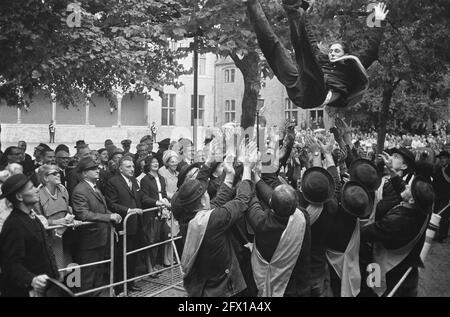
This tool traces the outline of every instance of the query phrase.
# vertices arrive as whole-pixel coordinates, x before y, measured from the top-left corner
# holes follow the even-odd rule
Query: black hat
[[[318,167],[311,167],[305,171],[302,180],[302,184],[301,184],[303,196],[308,202],[315,204],[322,204],[328,201],[333,197],[335,189],[335,184],[333,179],[329,172],[322,168]]]
[[[66,286],[64,284],[53,278],[48,278],[47,280],[47,284],[45,292],[45,297],[75,297],[74,293]]]
[[[106,141],[105,139],[104,146],[107,147],[109,145],[113,145],[114,144],[112,140],[111,139],[107,139]]]
[[[436,156],[437,158],[441,157],[445,157],[450,158],[450,153],[448,151],[444,150],[442,151]]]
[[[411,172],[415,170],[415,157],[413,153],[409,150],[406,148],[402,147],[400,148],[395,148],[391,149],[391,153],[396,153],[402,156],[408,166],[408,168],[407,170]]]
[[[381,184],[382,178],[377,168],[373,162],[369,160],[365,159],[357,159],[351,164],[349,172],[351,180],[356,181],[364,185],[367,190],[372,192],[378,189]]]
[[[98,167],[98,164],[90,157],[86,157],[88,158],[84,158],[79,162],[78,166],[78,170],[81,172],[87,170],[94,169]]]
[[[10,177],[4,182],[1,188],[2,192],[1,196],[0,194],[0,199],[3,199],[18,192],[19,191],[24,187],[31,178],[31,176],[28,176],[28,177],[23,174],[18,174]]]
[[[132,141],[130,139],[124,139],[126,140],[122,140],[121,143],[121,144],[125,146],[128,145],[128,146],[131,145]]]
[[[342,187],[341,200],[341,204],[344,210],[350,214],[356,217],[361,218],[365,218],[369,216],[372,210],[373,204],[369,196],[369,192],[367,190],[363,185],[358,182],[354,181],[349,181]]]
[[[416,205],[420,207],[426,214],[431,213],[433,208],[433,204],[435,197],[435,193],[432,185],[428,178],[421,176],[416,176],[413,180],[411,186],[411,193]]]
[[[90,144],[86,144],[84,140],[79,140],[77,141],[76,142],[76,146],[74,148],[84,147],[89,145]]]
[[[158,142],[158,145],[161,147],[168,147],[170,144],[170,140],[171,139],[167,138],[165,139],[164,139]]]
[[[178,207],[186,207],[191,205],[202,197],[207,189],[207,185],[202,182],[196,179],[192,179],[194,180],[189,180],[179,188],[178,193],[172,201],[172,206]]]
[[[177,187],[180,188],[184,182],[186,177],[189,172],[190,171],[195,168],[200,168],[202,164],[203,163],[197,162],[189,165],[188,164],[183,166],[180,171],[178,177]]]

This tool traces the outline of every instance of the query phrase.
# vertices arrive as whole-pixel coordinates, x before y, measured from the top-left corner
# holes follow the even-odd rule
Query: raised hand
[[[375,12],[374,11],[375,19],[376,20],[383,21],[385,20],[387,15],[389,12],[389,10],[386,10],[386,6],[383,2],[379,2],[374,8]]]

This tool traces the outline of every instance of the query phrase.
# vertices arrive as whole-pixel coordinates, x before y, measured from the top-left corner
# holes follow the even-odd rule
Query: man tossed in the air
[[[378,28],[369,32],[367,46],[364,52],[357,57],[349,54],[345,46],[341,43],[332,44],[327,55],[320,50],[311,27],[307,20],[306,11],[309,6],[308,2],[300,0],[282,0],[290,25],[291,41],[295,51],[295,62],[291,57],[290,53],[283,45],[272,29],[266,17],[258,0],[243,0],[247,5],[247,10],[258,40],[259,45],[277,79],[285,86],[289,97],[296,106],[308,109],[325,105],[342,108],[359,102],[368,86],[368,77],[365,70],[378,58],[378,48],[382,38],[383,28]],[[374,7],[375,21],[384,21],[389,11],[382,2]]]

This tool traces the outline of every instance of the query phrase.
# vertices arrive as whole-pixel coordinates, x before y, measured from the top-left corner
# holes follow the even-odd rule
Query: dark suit
[[[104,260],[106,252],[108,251],[110,228],[110,213],[107,208],[106,202],[102,194],[98,190],[94,190],[86,181],[81,181],[75,188],[72,195],[74,213],[79,220],[83,221],[96,222],[94,224],[78,228],[79,243],[76,258],[77,264],[85,264]],[[83,268],[81,273],[82,291],[100,287],[102,283],[103,265],[94,266]]]
[[[75,187],[83,180],[82,177],[81,173],[79,172],[78,168],[74,168],[71,170],[66,170],[67,172],[67,185],[66,187],[68,191],[69,195],[70,204],[72,205],[73,201],[72,198],[72,194]]]
[[[142,215],[143,225],[143,236],[145,244],[148,245],[157,243],[163,241],[161,238],[161,230],[162,222],[158,215],[158,211],[153,212],[148,212]],[[141,181],[141,190],[148,196],[151,201],[151,205],[148,207],[156,207],[156,203],[159,199],[159,192],[157,184],[155,178],[151,175],[146,175]],[[152,265],[158,264],[162,261],[157,261],[157,257],[160,247],[156,247],[149,250],[150,258]],[[167,198],[166,186],[164,178],[158,175],[159,180],[161,185],[161,194],[162,198]]]
[[[64,169],[59,168],[59,172],[61,183],[63,186],[67,188],[67,184],[68,172],[70,170],[66,169],[68,168]]]
[[[123,223],[129,209],[140,208],[147,208],[152,206],[152,200],[141,191],[135,178],[131,178],[132,186],[131,190],[122,175],[118,174],[109,179],[106,186],[106,199],[108,207],[112,212],[120,214],[123,220],[121,224],[117,228],[119,232],[123,230]],[[138,215],[132,215],[127,221],[127,252],[138,248],[140,244],[139,234],[142,229],[142,216]],[[119,234],[119,242],[115,254],[115,279],[116,281],[123,280],[123,235]],[[136,259],[136,254],[127,256],[127,278],[135,277]]]
[[[5,222],[0,237],[0,261],[4,280],[2,283],[2,296],[9,297],[27,297],[31,289],[31,283],[34,277],[42,274],[46,274],[50,277],[58,279],[59,275],[53,252],[50,246],[44,227],[37,218],[33,219],[29,216],[20,210],[14,209]]]

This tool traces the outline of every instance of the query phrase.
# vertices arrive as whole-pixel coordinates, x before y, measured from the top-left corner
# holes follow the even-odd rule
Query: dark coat
[[[59,275],[54,256],[44,228],[38,218],[33,219],[29,216],[20,210],[14,209],[5,222],[0,235],[0,261],[4,280],[2,283],[2,296],[9,297],[29,297],[28,293],[31,289],[31,283],[34,277],[42,274],[46,274],[50,277],[58,279]]]
[[[147,174],[146,176],[142,178],[140,185],[142,191],[145,195],[149,197],[149,201],[151,201],[151,205],[148,207],[155,207],[156,203],[159,199],[159,193],[157,184],[155,178],[151,175]],[[158,176],[161,186],[161,192],[162,198],[167,198],[166,186],[165,179],[159,175]]]
[[[263,210],[257,199],[253,199],[247,213],[247,219],[250,225],[253,229],[255,233],[255,243],[262,257],[269,261],[272,257],[278,245],[282,235],[289,221],[289,217],[278,217],[272,210],[268,209]],[[300,252],[284,294],[285,297],[309,297],[311,290],[310,252],[311,244],[311,229],[308,214],[302,210],[307,222],[302,245]],[[263,181],[259,181],[256,185],[257,191],[259,197],[265,197],[269,200],[272,195],[274,189]]]
[[[416,237],[420,231],[428,215],[416,208],[412,209],[403,206],[399,206],[392,209],[383,217],[371,224],[365,226],[361,228],[361,242],[379,242],[387,249],[397,249],[406,245]],[[397,266],[390,272],[405,272],[410,266],[415,267],[424,267],[420,257],[420,253],[424,244],[425,238],[425,231],[419,241],[407,257]]]
[[[332,200],[324,204],[323,210],[321,214],[317,219],[315,223],[311,225],[311,273],[312,279],[323,277],[326,272],[327,264],[326,253],[328,236],[332,230],[334,218],[338,211],[339,206],[338,203],[338,198],[340,194],[340,189],[341,189],[339,176],[336,167],[334,166],[327,169],[334,179],[335,185],[335,195]],[[299,191],[299,197],[300,205],[304,211],[309,204],[304,198],[303,194]]]
[[[109,179],[106,185],[106,201],[109,209],[114,213],[120,214],[123,220],[121,224],[120,223],[117,230],[123,230],[123,223],[129,209],[140,208],[148,208],[152,207],[153,200],[152,200],[140,190],[136,178],[131,177],[132,187],[131,191],[122,175],[120,174],[114,176]],[[127,234],[130,235],[137,234],[142,222],[140,215],[132,215],[127,222]]]
[[[69,194],[69,198],[71,205],[72,203],[72,195],[73,191],[78,184],[83,180],[82,176],[78,169],[79,168],[74,168],[70,170],[65,170],[69,172],[66,175],[67,186],[67,190]]]
[[[399,176],[395,176],[388,179],[385,183],[383,187],[383,196],[381,201],[377,203],[376,212],[376,220],[381,219],[389,210],[398,205],[402,201],[401,194],[405,189],[406,184],[404,180]]]
[[[109,238],[111,213],[107,208],[105,199],[101,193],[97,192],[86,182],[82,180],[75,188],[72,195],[73,207],[74,213],[77,219],[86,222],[95,222],[95,224],[84,226],[77,229],[79,237],[79,248],[82,250],[88,250],[106,246]]]
[[[199,250],[193,267],[190,274],[184,280],[184,284],[189,296],[199,297],[210,296],[214,296],[227,297],[235,295],[247,287],[237,260],[231,237],[231,229],[236,222],[243,217],[244,213],[253,194],[252,182],[244,181],[239,186],[236,197],[232,200],[232,191],[226,191],[227,185],[223,184],[217,196],[224,200],[222,201],[211,201],[211,207],[215,209],[211,213],[204,237]],[[229,201],[222,206],[221,203],[225,200]],[[229,197],[225,197],[224,192],[228,193]],[[186,230],[182,230],[185,238]],[[185,223],[184,229],[187,227],[187,223]]]

